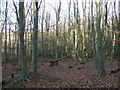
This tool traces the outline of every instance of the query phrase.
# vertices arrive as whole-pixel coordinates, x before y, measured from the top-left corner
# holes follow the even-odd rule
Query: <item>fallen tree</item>
[[[79,52],[80,51],[76,51],[76,52],[71,53],[63,57],[59,58],[56,60],[54,60],[50,61],[50,67],[53,66],[58,65],[58,62],[66,58],[67,58],[67,57]]]

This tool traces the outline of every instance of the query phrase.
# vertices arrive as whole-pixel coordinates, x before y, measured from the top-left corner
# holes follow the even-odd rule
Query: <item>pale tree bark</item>
[[[70,21],[71,17],[71,13],[70,15],[71,11],[71,0],[70,0],[68,4],[68,26],[67,37],[67,41],[66,50],[67,54],[69,54],[71,50],[70,49],[70,41],[71,43],[70,39],[71,35],[70,37],[71,31],[70,27],[71,19]]]
[[[83,56],[82,60],[86,59],[85,58],[85,49],[86,47],[85,48],[86,39],[85,34],[86,36],[85,30],[86,32],[86,22],[85,24],[86,20],[86,15],[85,17],[86,13],[86,2],[83,1],[82,3],[83,13],[83,20],[82,33],[82,58]]]
[[[89,4],[88,7],[89,5],[88,10],[87,25],[87,36],[86,34],[87,39],[85,40],[87,40],[86,45],[86,57],[88,61],[90,57],[91,59],[92,50],[93,49],[88,47],[92,47],[92,41],[91,40],[92,36],[91,31],[92,31],[90,25],[91,27],[91,24],[90,19],[91,21],[90,12],[90,2],[87,4]]]
[[[46,12],[46,20],[45,21],[47,34],[49,34],[50,28],[50,16],[51,18],[50,12]]]
[[[112,15],[111,19],[112,25],[112,31],[114,31],[114,16],[113,9],[113,5],[111,5],[112,7]],[[113,59],[113,54],[115,49],[113,48],[115,48],[114,45],[115,41],[113,41],[112,42],[111,49],[112,47],[111,56],[111,63]],[[112,39],[111,37],[112,40],[114,39],[114,32],[111,32]]]
[[[76,5],[76,1],[75,3],[74,1],[74,29],[75,29],[73,33],[75,34],[73,34],[74,36],[74,40],[73,38],[74,46],[74,56],[75,64],[77,64],[77,57],[76,59],[77,53],[76,54],[77,48],[77,35],[78,31],[77,20],[77,10],[76,6],[78,4],[78,0]]]
[[[117,30],[118,28],[117,26],[118,22],[116,11],[117,10],[116,6],[116,2],[114,2],[114,30],[112,31],[119,31]],[[119,53],[118,49],[118,42],[115,42],[114,49],[114,51],[115,55],[113,55],[117,58],[118,53]],[[116,41],[118,39],[118,35],[115,33],[114,32],[115,37],[114,38]],[[118,52],[117,52],[117,51],[118,51]]]
[[[56,26],[55,30],[56,28],[56,32],[55,45],[55,58],[57,61],[58,55],[58,47],[59,37],[58,39],[59,35],[59,29],[60,17],[61,5],[61,0],[59,0],[59,5],[57,9],[53,7],[54,11],[55,9],[56,19]]]
[[[32,9],[31,7],[30,14],[31,12],[30,19],[30,36],[29,34],[30,39],[30,43],[32,43],[32,28],[33,20],[32,13]],[[30,52],[29,50],[29,55],[31,59],[32,57],[32,45],[30,45],[29,48]]]
[[[117,46],[117,42],[113,40],[117,40],[116,39],[120,37],[117,37],[117,34],[113,32],[119,30],[117,27],[117,21],[119,24],[119,21],[117,20],[116,9],[117,11],[116,6],[116,2],[113,2],[112,7],[112,16],[111,20],[112,24],[112,33],[111,31],[112,36],[111,34],[112,38],[111,37],[112,41],[113,39],[112,44],[111,51],[112,49],[111,54],[111,62],[112,60],[112,59],[116,57],[117,55],[118,53],[119,55],[119,51],[117,52],[116,52],[118,49],[119,48],[115,46]],[[119,5],[118,6],[119,8]]]

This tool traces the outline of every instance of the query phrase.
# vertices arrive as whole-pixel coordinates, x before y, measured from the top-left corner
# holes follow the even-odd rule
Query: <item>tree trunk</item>
[[[4,47],[4,51],[5,59],[5,63],[7,60],[7,20],[8,10],[7,5],[8,7],[8,2],[6,2],[5,15],[5,36]]]
[[[77,50],[77,29],[78,31],[77,22],[77,15],[76,8],[77,10],[76,6],[76,2],[74,2],[74,28],[75,26],[74,30],[75,28],[74,35],[74,41],[73,39],[74,43],[74,52],[78,51]],[[76,59],[77,54],[75,52],[74,55],[75,64],[77,64],[77,57]]]
[[[21,0],[19,0],[19,40],[20,44],[19,48],[20,52],[19,50],[20,55],[19,53],[20,57],[19,55],[22,67],[22,77],[21,75],[22,80],[25,80],[27,77],[27,70],[26,63],[27,65],[25,58],[25,52],[24,39],[25,23],[25,15],[24,4],[24,0],[22,3]]]
[[[95,39],[96,37],[94,25],[94,21],[93,17],[94,19],[93,14],[93,2],[92,0],[91,9],[91,23],[92,33],[92,37],[93,41],[92,39],[92,45],[93,55],[94,63],[94,67],[92,68],[97,69],[98,65],[98,60],[96,56],[96,41],[95,43],[96,40]]]
[[[84,61],[86,54],[85,56],[85,51],[86,45],[85,47],[86,40],[86,36],[85,38],[86,32],[85,34],[86,28],[86,15],[85,17],[86,13],[86,2],[84,2],[82,3],[83,13],[83,20],[82,33],[82,57],[84,58],[82,58]]]
[[[38,30],[38,2],[35,0],[33,3],[33,7],[34,21],[34,25],[32,39],[32,61],[31,68],[31,72],[36,73],[37,73],[37,44]]]
[[[9,50],[9,57],[11,57],[11,25],[9,25],[9,46],[8,44]]]
[[[0,31],[0,67],[2,67],[2,31]],[[0,30],[2,29],[1,27]],[[2,26],[1,24],[0,26]]]
[[[98,71],[97,76],[101,76],[105,75],[104,64],[104,58],[103,45],[103,41],[102,36],[103,38],[101,30],[101,19],[100,6],[100,2],[97,2],[96,7],[97,5],[97,18],[96,23],[97,21],[96,25],[97,33],[97,51],[98,55],[97,53],[98,61]]]
[[[44,9],[42,13],[42,17],[41,28],[42,40],[42,60],[45,56],[45,51],[43,39],[44,39],[44,35],[43,31],[44,27],[43,29],[44,18],[45,6]]]

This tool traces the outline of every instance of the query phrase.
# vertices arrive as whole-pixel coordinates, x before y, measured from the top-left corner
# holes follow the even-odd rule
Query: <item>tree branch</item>
[[[15,4],[14,0],[13,0],[13,4],[15,8],[15,11],[18,23],[19,25],[19,17],[16,4]]]

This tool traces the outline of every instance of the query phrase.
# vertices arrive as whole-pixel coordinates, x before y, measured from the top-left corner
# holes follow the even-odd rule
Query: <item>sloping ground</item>
[[[113,70],[114,70],[118,68],[118,63],[115,59],[112,63],[110,61],[106,61],[105,64],[106,76],[98,77],[95,76],[96,70],[93,70],[93,61],[86,62],[85,64],[74,65],[73,61],[68,62],[62,61],[60,61],[58,65],[51,67],[49,62],[43,62],[38,64],[38,73],[37,77],[30,79],[30,81],[22,81],[22,82],[15,85],[14,83],[14,85],[10,83],[5,85],[4,87],[8,88],[13,87],[33,88],[99,88],[103,87],[110,88],[120,88],[120,84],[118,84],[118,77],[120,77],[120,72],[116,73],[110,73],[112,69]],[[12,66],[14,65],[8,64],[6,68],[3,68],[3,78],[9,75],[15,70],[15,67]]]

